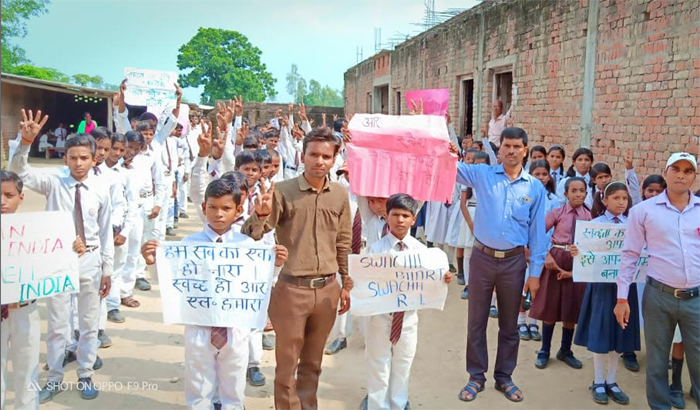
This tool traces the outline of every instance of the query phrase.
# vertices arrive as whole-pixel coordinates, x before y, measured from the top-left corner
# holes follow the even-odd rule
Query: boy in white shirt
[[[360,406],[365,409],[380,409],[403,410],[408,407],[408,386],[410,370],[417,346],[418,315],[416,310],[369,316],[366,324],[365,355],[369,369],[367,381],[367,389],[368,395]],[[368,247],[369,254],[424,250],[426,246],[410,236],[410,229],[415,224],[419,203],[407,194],[394,194],[386,201],[386,209],[388,217],[389,231],[383,238]],[[449,284],[453,276],[447,271],[444,276],[445,283]]]
[[[69,175],[32,169],[28,164],[27,158],[30,146],[49,117],[41,118],[41,110],[33,118],[31,110],[28,115],[22,109],[21,136],[22,145],[11,159],[10,166],[20,177],[27,187],[46,196],[47,201],[46,210],[57,211],[68,211],[74,214],[77,234],[83,239],[87,252],[79,259],[80,287],[78,302],[80,337],[77,348],[78,374],[78,388],[83,399],[95,399],[99,393],[91,378],[94,372],[93,367],[97,358],[100,299],[109,294],[113,264],[113,235],[111,221],[111,203],[108,188],[95,177],[92,169],[95,159],[95,143],[92,137],[80,134],[66,142],[66,153],[64,160],[69,169]],[[63,365],[66,343],[64,336],[70,326],[70,294],[61,293],[48,299],[47,361],[49,366],[48,384],[40,391],[40,402],[47,402],[60,392],[64,374]]]
[[[217,397],[223,409],[244,409],[246,373],[248,365],[248,340],[251,329],[243,328],[218,328],[205,326],[185,325],[185,394],[188,408],[213,408],[214,397]],[[203,209],[208,222],[203,231],[186,237],[182,241],[197,242],[220,242],[240,244],[253,244],[257,242],[244,235],[236,232],[232,227],[242,211],[240,190],[224,178],[212,181],[207,187]],[[155,253],[159,241],[153,240],[144,244],[142,252],[147,264],[155,264]],[[287,258],[286,247],[275,245],[275,264],[278,268],[283,265]],[[220,331],[225,333],[223,346],[214,336]]]

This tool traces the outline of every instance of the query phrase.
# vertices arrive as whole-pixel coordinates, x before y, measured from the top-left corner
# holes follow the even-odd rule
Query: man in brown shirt
[[[330,181],[328,175],[340,146],[340,140],[326,127],[313,130],[304,138],[302,160],[305,166],[305,172],[297,178],[274,184],[266,191],[263,183],[256,201],[256,212],[243,225],[241,232],[259,240],[266,233],[275,228],[278,242],[289,249],[289,257],[271,294],[269,315],[276,332],[275,406],[279,409],[317,409],[317,391],[324,346],[335,320],[339,301],[341,306],[339,314],[344,314],[350,307],[349,293],[353,281],[349,278],[347,261],[351,243],[351,219],[348,195],[343,186]],[[342,275],[342,290],[336,279],[336,271]]]

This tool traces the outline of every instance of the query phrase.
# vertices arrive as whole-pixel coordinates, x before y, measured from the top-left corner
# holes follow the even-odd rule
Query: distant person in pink
[[[97,122],[93,120],[89,112],[84,112],[84,119],[79,125],[77,131],[78,134],[88,134],[94,129],[98,126]]]

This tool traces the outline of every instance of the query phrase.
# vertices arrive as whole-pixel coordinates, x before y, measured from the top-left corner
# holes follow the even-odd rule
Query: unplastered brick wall
[[[435,88],[450,88],[450,114],[455,124],[460,115],[460,80],[474,78],[473,133],[477,135],[490,119],[494,90],[494,73],[512,68],[513,83],[518,87],[518,101],[513,113],[515,123],[527,131],[532,145],[564,145],[569,159],[586,134],[582,128],[584,97],[584,71],[587,40],[591,37],[588,26],[590,4],[588,0],[489,0],[397,46],[390,57],[390,92]],[[614,170],[615,178],[622,178],[624,169],[622,158],[627,148],[634,150],[635,165],[640,178],[662,171],[664,162],[671,152],[685,150],[697,155],[700,147],[700,41],[700,3],[696,0],[589,0],[598,6],[593,89],[590,133],[590,146],[597,161],[607,162]],[[366,112],[366,94],[372,92],[374,73],[362,74],[364,61],[346,72],[346,112]],[[409,109],[402,97],[401,113]],[[390,112],[396,112],[393,100]]]

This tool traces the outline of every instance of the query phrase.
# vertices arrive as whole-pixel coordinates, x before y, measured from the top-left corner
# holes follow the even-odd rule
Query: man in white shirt
[[[503,103],[499,100],[493,101],[492,109],[493,115],[488,125],[487,131],[482,131],[482,138],[488,135],[488,140],[493,143],[498,147],[500,147],[500,140],[501,134],[506,127],[511,114],[511,108],[503,116]]]

